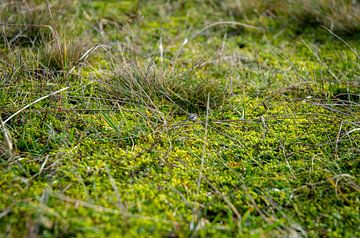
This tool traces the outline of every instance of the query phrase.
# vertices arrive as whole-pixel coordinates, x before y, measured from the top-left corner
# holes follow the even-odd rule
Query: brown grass
[[[52,42],[48,43],[45,49],[41,62],[45,67],[56,71],[67,70],[74,66],[74,65],[81,57],[84,52],[89,48],[89,44],[84,41],[79,40],[75,41],[68,41],[64,39],[59,39]]]
[[[301,23],[306,23],[311,22],[320,24],[328,28],[333,31],[341,33],[347,33],[358,32],[360,29],[360,2],[351,1],[347,0],[342,1],[332,0],[302,0],[298,1],[291,1],[289,4],[289,15],[294,18]]]
[[[322,25],[337,33],[351,34],[360,31],[360,1],[354,0],[345,0],[341,1],[335,0],[272,0],[234,1],[224,1],[223,5],[224,9],[234,16],[241,17],[246,19],[253,16],[266,15],[286,16],[289,20],[294,21],[303,26],[306,25]]]

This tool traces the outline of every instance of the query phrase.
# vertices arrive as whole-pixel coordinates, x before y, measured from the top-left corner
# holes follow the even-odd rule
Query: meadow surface
[[[239,1],[193,0],[84,1],[2,0],[0,7],[0,237],[297,237],[360,237],[360,178],[360,3],[356,1],[304,0]]]

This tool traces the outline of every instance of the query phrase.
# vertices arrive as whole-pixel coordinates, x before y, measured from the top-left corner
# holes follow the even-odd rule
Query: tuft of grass
[[[56,72],[57,71],[64,71],[69,69],[74,66],[89,47],[89,44],[82,40],[76,40],[68,41],[64,39],[58,39],[52,42],[48,43],[45,47],[44,53],[41,56],[40,62],[44,67]]]
[[[360,1],[344,0],[345,1],[328,0],[271,0],[267,1],[257,0],[252,1],[225,1],[222,5],[223,9],[224,9],[234,16],[247,19],[256,17],[257,16],[281,16],[286,18],[290,21],[295,22],[301,26],[306,26],[321,25],[326,27],[337,33],[352,34],[360,31]]]
[[[297,21],[301,24],[305,25],[314,23],[322,25],[330,29],[335,32],[342,33],[352,33],[360,31],[360,1],[346,0],[341,1],[331,0],[301,0],[299,1],[289,1],[288,6],[288,14]]]
[[[225,0],[221,5],[221,7],[232,15],[236,17],[245,18],[245,19],[258,16],[265,14],[274,14],[279,13],[282,9],[286,8],[286,1],[282,0],[269,0],[261,1],[263,0],[245,1],[239,1]]]
[[[106,90],[111,97],[122,101],[126,101],[151,105],[155,103],[164,102],[175,107],[179,107],[187,112],[205,111],[207,103],[207,95],[210,94],[211,98],[209,104],[212,109],[221,105],[229,95],[229,90],[223,79],[219,79],[202,75],[207,75],[209,70],[205,68],[201,69],[191,69],[187,71],[170,73],[163,74],[161,70],[154,64],[151,63],[146,67],[138,65],[133,66],[129,65],[126,66],[122,65],[115,69],[113,75],[107,82]]]
[[[38,1],[34,0],[26,1],[14,1],[6,0],[1,2],[0,7],[0,20],[1,26],[0,39],[0,43],[10,46],[31,46],[52,40],[54,39],[54,29],[60,26],[56,25],[65,13],[65,9],[71,8],[71,1],[56,1],[48,3],[45,1]]]
[[[282,17],[290,17],[289,10],[271,6],[269,2],[289,5],[291,1],[231,1],[232,5],[263,4],[258,12],[249,9],[247,20],[238,22],[233,26],[265,24],[271,29],[254,33],[237,27],[227,28],[222,25],[235,22],[227,11],[217,11],[222,3],[224,8],[231,2],[211,1],[76,1],[73,9],[56,9],[61,0],[49,0],[54,21],[54,37],[40,42],[32,47],[0,45],[0,118],[6,126],[0,127],[0,237],[233,237],[351,237],[357,235],[359,202],[360,110],[359,41],[352,38],[344,40],[334,32],[309,28],[300,35],[295,32],[298,25],[285,20],[287,28],[279,29]],[[79,63],[96,49],[96,54],[85,67]],[[91,39],[93,47],[82,49],[84,39]],[[39,5],[46,1],[34,0]]]
[[[38,26],[41,25],[47,25],[51,24],[49,15],[45,4],[39,5],[32,1],[4,1],[0,6],[0,19],[2,24],[1,39],[2,42],[12,46],[15,45],[31,45],[47,40],[51,37],[51,32],[47,29]]]

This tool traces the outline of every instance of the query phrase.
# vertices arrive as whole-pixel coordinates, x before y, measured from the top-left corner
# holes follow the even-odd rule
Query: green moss
[[[71,76],[65,77],[70,67],[62,67],[64,72],[60,74],[42,67],[40,59],[46,58],[45,39],[35,45],[16,44],[9,48],[0,45],[0,113],[3,121],[30,103],[61,88],[70,87],[65,91],[42,100],[18,114],[5,124],[13,146],[11,154],[2,129],[0,136],[0,236],[79,237],[272,237],[305,236],[350,237],[358,234],[359,150],[359,65],[356,54],[359,42],[351,38],[344,38],[348,46],[326,31],[308,28],[299,34],[296,27],[262,14],[247,21],[265,28],[259,32],[228,25],[212,26],[197,37],[191,37],[205,26],[220,20],[234,20],[225,6],[211,1],[181,1],[172,3],[160,1],[112,1],[74,2],[70,12],[59,7],[60,13],[55,18],[60,33],[70,42],[82,41],[82,36],[92,45],[99,42],[103,45],[77,65]],[[125,87],[133,75],[140,84],[136,96]],[[145,80],[170,80],[159,89],[155,84],[147,84]],[[187,120],[190,112],[199,113],[195,121]],[[163,56],[159,55],[161,37]],[[210,109],[206,106],[210,91]],[[185,38],[189,42],[182,46]]]

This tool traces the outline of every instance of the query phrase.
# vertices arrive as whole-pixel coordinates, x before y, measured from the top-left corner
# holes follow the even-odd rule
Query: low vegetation
[[[343,1],[329,0],[302,0],[298,1],[288,0],[270,0],[266,1],[257,0],[253,1],[225,1],[223,8],[238,17],[244,18],[248,18],[253,16],[257,17],[263,15],[268,15],[268,17],[280,16],[285,17],[288,21],[295,22],[301,26],[321,25],[326,27],[337,33],[348,34],[352,34],[360,31],[360,5],[359,1],[347,0]]]
[[[0,210],[0,237],[280,237],[359,237],[359,212],[360,102],[359,3],[355,1],[308,0],[298,1],[167,1],[163,0],[141,1],[33,1],[3,1],[0,5]]]

